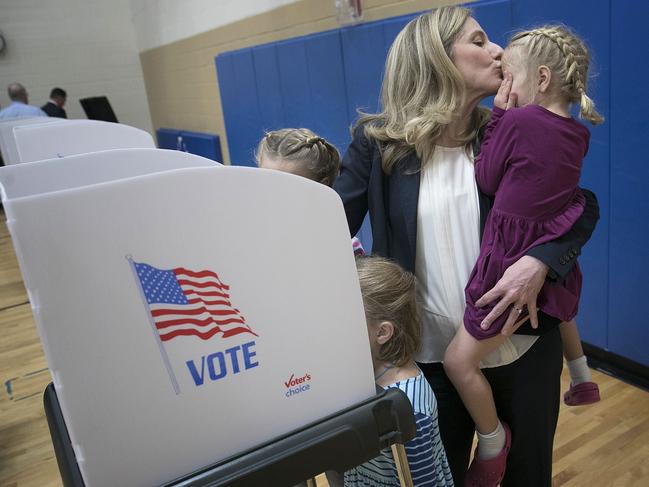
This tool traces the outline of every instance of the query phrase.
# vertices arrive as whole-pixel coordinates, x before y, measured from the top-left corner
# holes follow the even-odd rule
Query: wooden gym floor
[[[50,378],[10,238],[5,223],[4,213],[0,212],[0,376],[3,388],[0,392],[0,487],[36,487],[57,486],[61,484],[42,404],[42,393]],[[620,487],[649,486],[649,393],[595,371],[594,378],[600,385],[603,400],[595,405],[579,408],[568,408],[562,405],[555,442],[554,461],[554,486]],[[567,374],[565,368],[562,378],[564,391],[567,386]],[[325,481],[319,476],[317,485],[324,485]]]

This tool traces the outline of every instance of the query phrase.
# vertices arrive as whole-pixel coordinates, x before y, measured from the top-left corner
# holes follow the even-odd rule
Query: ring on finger
[[[523,310],[523,306],[519,307],[515,306],[514,307],[513,309],[520,315],[521,314]]]

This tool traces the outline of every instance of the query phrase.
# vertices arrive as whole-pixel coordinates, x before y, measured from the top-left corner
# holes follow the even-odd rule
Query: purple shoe
[[[598,385],[593,382],[586,382],[575,385],[571,385],[569,390],[564,395],[564,403],[569,406],[578,406],[591,404],[600,401],[600,394]]]
[[[511,431],[507,424],[503,422],[502,425],[505,430],[506,438],[504,447],[496,457],[488,460],[480,460],[477,455],[478,449],[476,446],[473,460],[465,476],[465,487],[497,487],[503,479],[506,468],[507,458],[511,445]]]

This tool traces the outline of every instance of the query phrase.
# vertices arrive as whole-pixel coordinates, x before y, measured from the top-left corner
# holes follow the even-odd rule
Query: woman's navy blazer
[[[420,181],[420,160],[414,152],[395,166],[390,175],[385,174],[382,168],[381,152],[377,141],[366,138],[362,125],[354,130],[353,140],[343,158],[341,172],[334,184],[334,188],[342,198],[351,234],[355,235],[361,227],[364,218],[369,209],[373,239],[372,252],[395,260],[407,270],[414,273],[417,230],[417,210]],[[584,212],[570,232],[556,240],[531,249],[527,254],[537,258],[549,266],[549,279],[563,279],[573,266],[583,246],[591,236],[599,217],[599,207],[596,197],[591,191],[582,189],[586,200]],[[488,214],[493,204],[493,199],[479,191],[481,234]],[[479,140],[474,145],[474,155],[479,154]]]

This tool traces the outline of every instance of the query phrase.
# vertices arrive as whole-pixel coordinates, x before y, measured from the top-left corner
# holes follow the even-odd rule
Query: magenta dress
[[[583,211],[585,200],[578,187],[583,159],[588,149],[590,134],[586,127],[574,119],[560,116],[537,105],[530,105],[506,111],[495,107],[486,129],[480,153],[475,162],[476,180],[482,192],[488,195],[495,195],[494,205],[487,219],[481,243],[480,255],[469,279],[465,292],[467,306],[464,318],[465,329],[479,341],[499,334],[509,314],[505,312],[486,330],[480,329],[480,323],[494,307],[495,303],[479,308],[474,303],[496,284],[507,268],[527,253],[529,249],[562,236],[570,230]],[[582,277],[577,264],[564,281],[556,283],[546,282],[537,299],[537,305],[544,313],[565,321],[572,319],[577,313]]]

